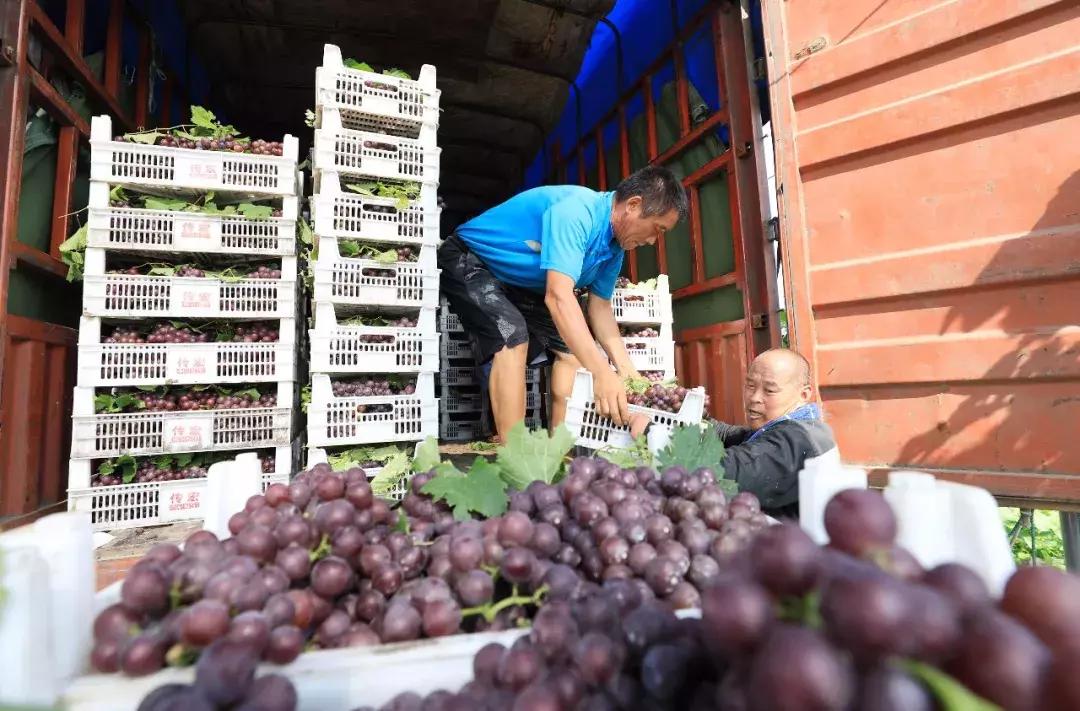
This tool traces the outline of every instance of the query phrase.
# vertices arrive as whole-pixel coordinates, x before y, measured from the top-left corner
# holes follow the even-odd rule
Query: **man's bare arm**
[[[639,377],[638,371],[634,367],[626,350],[625,345],[611,307],[611,301],[590,293],[588,299],[588,306],[589,322],[592,327],[593,334],[616,367],[620,377]]]
[[[626,422],[628,418],[626,397],[621,378],[611,371],[606,359],[595,346],[592,336],[579,302],[574,294],[574,282],[569,276],[550,269],[547,273],[545,301],[558,331],[577,360],[593,374],[594,397],[596,406],[600,414],[611,418],[620,425]]]

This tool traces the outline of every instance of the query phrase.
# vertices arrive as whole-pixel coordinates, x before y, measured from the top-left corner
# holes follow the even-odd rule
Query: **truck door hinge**
[[[735,145],[734,149],[736,157],[743,160],[753,154],[753,144],[750,142],[745,142],[740,145]]]

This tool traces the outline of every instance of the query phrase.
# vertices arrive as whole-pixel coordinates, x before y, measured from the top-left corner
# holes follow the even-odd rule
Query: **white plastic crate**
[[[331,379],[325,374],[312,374],[312,393],[307,415],[308,446],[324,447],[343,445],[356,445],[380,442],[415,441],[436,435],[439,412],[439,401],[435,396],[433,373],[422,373],[417,376],[416,392],[411,395],[356,397],[337,397],[333,395]],[[384,412],[360,412],[358,408],[389,404],[392,410]]]
[[[238,216],[228,216],[138,208],[108,207],[108,184],[93,182],[90,186],[90,207],[88,211],[87,252],[99,248],[160,258],[180,253],[195,255],[204,260],[220,259],[225,256],[264,257],[292,257],[296,252],[297,198],[283,199],[283,217],[254,219]]]
[[[322,65],[316,69],[316,98],[317,112],[325,107],[338,109],[346,126],[354,129],[392,134],[434,142],[439,119],[440,90],[436,86],[436,71],[434,66],[424,64],[417,80],[400,78],[348,68],[344,65],[340,49],[333,44],[325,44]]]
[[[161,482],[122,484],[108,486],[90,487],[91,460],[71,460],[69,474],[68,510],[89,512],[94,530],[113,530],[201,519],[203,514],[203,495],[206,490],[206,478]],[[274,482],[288,482],[291,474],[292,446],[284,446],[275,448],[275,473],[263,475],[263,488]]]
[[[179,148],[114,141],[111,116],[93,116],[91,130],[91,180],[120,185],[176,192],[212,191],[250,197],[295,195],[297,190],[296,168],[299,149],[297,138],[287,134],[283,140],[283,156],[270,156],[218,151]]]
[[[359,307],[371,306],[392,307],[401,309],[434,308],[438,305],[439,271],[436,267],[436,248],[432,245],[421,246],[419,258],[415,263],[401,262],[383,264],[371,259],[348,258],[341,256],[337,238],[319,236],[318,257],[314,265],[314,301],[329,302]],[[379,276],[380,272],[392,272],[387,276]]]
[[[83,315],[116,318],[138,318],[155,317],[181,319],[200,318],[274,319],[294,317],[296,309],[296,257],[286,257],[283,261],[282,279],[242,279],[236,281],[206,278],[87,273],[84,278]],[[93,250],[98,255],[103,256],[101,250]],[[88,266],[92,255],[88,253]]]
[[[423,309],[419,311],[418,325],[414,328],[403,328],[339,325],[333,303],[317,302],[315,306],[315,328],[310,331],[311,352],[310,369],[312,373],[378,373],[431,372],[438,370],[438,334],[434,329],[435,309]],[[381,342],[366,342],[361,339],[366,336],[382,336]]]
[[[674,341],[658,338],[639,338],[635,337],[623,339],[627,346],[627,352],[633,366],[637,371],[663,371],[666,378],[674,374]],[[631,345],[645,347],[639,348],[630,348]]]
[[[339,173],[314,171],[314,192],[310,201],[314,232],[320,236],[344,239],[362,239],[380,242],[411,244],[437,244],[439,240],[441,210],[438,206],[437,193],[433,185],[422,186],[420,196],[402,209],[395,198],[375,197],[342,190]]]
[[[575,438],[577,445],[593,449],[600,449],[606,446],[627,447],[633,443],[628,427],[617,425],[608,418],[600,416],[596,411],[593,402],[592,373],[583,369],[576,373],[572,394],[567,403],[565,424]],[[646,414],[655,422],[670,426],[677,424],[699,424],[704,414],[704,390],[700,387],[688,390],[679,413],[674,413],[629,404],[630,411]]]
[[[382,497],[391,501],[400,501],[408,493],[409,483],[413,474],[410,471],[406,476],[399,481],[387,494]],[[309,446],[307,450],[306,468],[309,469],[316,464],[328,462],[328,453],[325,448],[312,446]],[[383,467],[369,467],[363,470],[367,475],[369,480],[376,476],[381,471]]]
[[[279,341],[258,343],[236,342],[178,343],[158,344],[118,344],[101,342],[102,320],[98,317],[83,316],[80,320],[77,373],[77,384],[82,387],[133,386],[146,385],[284,382],[295,379],[295,319],[279,319]]]
[[[71,457],[76,458],[104,458],[128,454],[135,456],[185,452],[216,451],[286,446],[291,439],[293,383],[287,382],[277,386],[277,406],[241,409],[119,413],[94,413],[94,388],[74,388]]]
[[[437,185],[439,180],[441,149],[432,143],[428,144],[420,140],[346,128],[337,109],[323,108],[320,117],[320,127],[315,129],[312,165],[315,170],[362,178]]]
[[[662,274],[658,276],[655,290],[623,288],[615,290],[611,302],[616,321],[620,323],[667,324],[672,323],[672,305],[668,277]]]

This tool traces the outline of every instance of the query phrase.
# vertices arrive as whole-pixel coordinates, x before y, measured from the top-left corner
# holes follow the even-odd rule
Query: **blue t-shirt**
[[[455,232],[484,263],[495,277],[504,283],[537,291],[545,290],[547,270],[552,270],[568,275],[578,288],[587,288],[601,298],[610,299],[622,265],[624,252],[615,240],[610,221],[614,192],[595,192],[587,187],[565,185],[539,187],[525,191],[494,207],[460,226]]]

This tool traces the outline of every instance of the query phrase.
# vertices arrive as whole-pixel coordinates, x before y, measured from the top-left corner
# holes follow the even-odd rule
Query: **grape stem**
[[[313,562],[320,560],[325,557],[330,553],[331,547],[329,537],[328,535],[324,534],[320,542],[316,548],[309,553],[309,559]]]
[[[463,609],[461,614],[463,618],[476,615],[482,615],[487,622],[493,622],[498,613],[504,609],[518,605],[539,605],[548,591],[548,586],[544,584],[531,595],[527,596],[520,595],[518,588],[515,584],[511,590],[511,595],[496,602]]]

